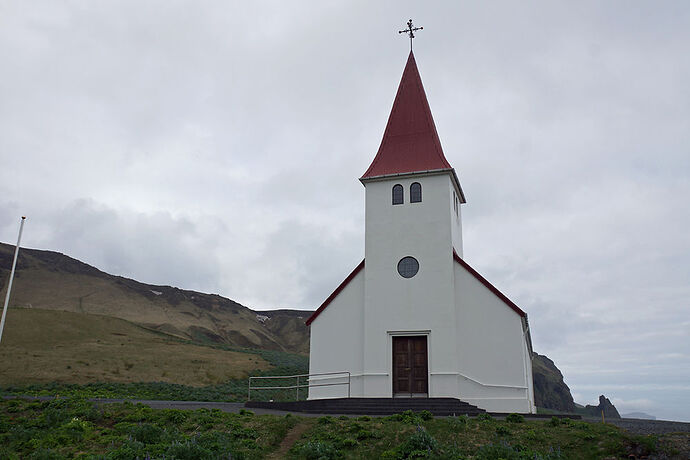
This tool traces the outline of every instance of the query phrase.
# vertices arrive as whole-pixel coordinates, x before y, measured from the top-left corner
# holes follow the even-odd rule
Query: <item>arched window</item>
[[[422,188],[420,183],[416,182],[411,184],[410,189],[410,201],[411,203],[420,202],[422,201]]]
[[[404,201],[403,196],[403,186],[399,184],[397,184],[393,186],[392,191],[392,204],[395,205],[399,204],[403,204]]]

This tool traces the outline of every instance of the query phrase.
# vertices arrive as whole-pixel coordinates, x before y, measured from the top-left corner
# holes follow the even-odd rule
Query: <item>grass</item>
[[[0,384],[23,384],[55,382],[81,384],[100,382],[112,382],[123,383],[149,381],[176,383],[191,386],[216,385],[232,379],[245,378],[250,372],[266,370],[272,366],[260,355],[208,347],[184,342],[162,334],[150,331],[121,319],[97,315],[33,309],[13,309],[9,312],[0,352],[0,360],[3,364],[3,372],[0,376]]]
[[[99,459],[164,458],[171,459],[264,458],[277,451],[294,426],[307,426],[306,430],[287,451],[286,458],[301,459],[368,458],[401,459],[407,458],[490,459],[580,459],[625,458],[633,451],[638,457],[651,454],[674,454],[672,441],[688,443],[689,434],[683,434],[661,439],[651,436],[633,436],[613,426],[566,420],[548,421],[525,421],[517,417],[502,421],[486,417],[470,419],[466,417],[433,418],[424,413],[416,414],[409,412],[388,417],[334,417],[308,418],[293,416],[257,416],[248,411],[231,415],[217,410],[155,410],[139,404],[96,404],[74,397],[40,402],[18,399],[0,401],[0,458]]]
[[[399,459],[413,458],[484,459],[591,459],[627,457],[628,453],[635,452],[639,455],[647,455],[659,449],[657,439],[651,436],[633,436],[611,425],[595,424],[567,420],[563,422],[539,421],[520,421],[520,417],[501,421],[486,417],[470,419],[466,417],[431,418],[409,413],[383,418],[362,417],[358,419],[325,417],[319,418],[290,451],[290,458],[376,458]]]
[[[275,450],[295,422],[294,418],[232,414],[202,409],[194,411],[154,410],[142,405],[125,404],[110,404],[99,406],[77,399],[64,399],[41,402],[16,399],[0,402],[0,458],[7,459],[32,458],[58,459],[67,458],[98,459],[166,458],[199,459],[234,458],[258,459]]]
[[[247,398],[247,376],[252,375],[290,375],[308,372],[308,358],[302,355],[273,351],[247,349],[215,344],[197,344],[143,328],[121,319],[97,315],[34,309],[13,309],[8,315],[7,326],[0,351],[0,360],[3,364],[3,372],[0,376],[0,391],[6,394],[52,396],[57,395],[96,398],[151,399],[217,401],[239,401]],[[256,394],[260,396],[276,398],[275,394]]]

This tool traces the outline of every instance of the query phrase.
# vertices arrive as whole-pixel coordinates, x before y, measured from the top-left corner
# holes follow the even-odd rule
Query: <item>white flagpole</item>
[[[1,341],[4,328],[7,310],[15,271],[23,228],[26,217],[22,215],[21,221],[17,243],[16,245],[14,257],[8,284],[2,315],[0,322],[0,341]]]

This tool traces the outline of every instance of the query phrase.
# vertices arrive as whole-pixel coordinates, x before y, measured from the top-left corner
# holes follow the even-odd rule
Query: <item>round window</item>
[[[406,278],[410,278],[416,275],[419,269],[419,264],[417,260],[410,256],[408,256],[401,259],[398,263],[397,268],[398,272],[402,277]]]

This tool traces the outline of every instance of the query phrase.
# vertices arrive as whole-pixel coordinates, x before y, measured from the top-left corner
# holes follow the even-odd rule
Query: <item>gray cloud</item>
[[[535,348],[556,360],[580,403],[594,402],[603,391],[625,410],[643,410],[661,417],[690,420],[689,381],[690,214],[684,201],[690,194],[690,9],[685,2],[548,3],[416,4],[409,2],[351,3],[275,2],[122,2],[95,3],[4,2],[0,26],[0,240],[13,243],[21,213],[29,216],[24,239],[26,246],[62,251],[114,274],[222,294],[256,308],[316,307],[363,257],[364,192],[357,180],[376,153],[406,56],[407,41],[396,33],[409,16],[426,29],[416,39],[415,52],[446,155],[457,170],[469,201],[463,210],[466,259],[529,313]]]

